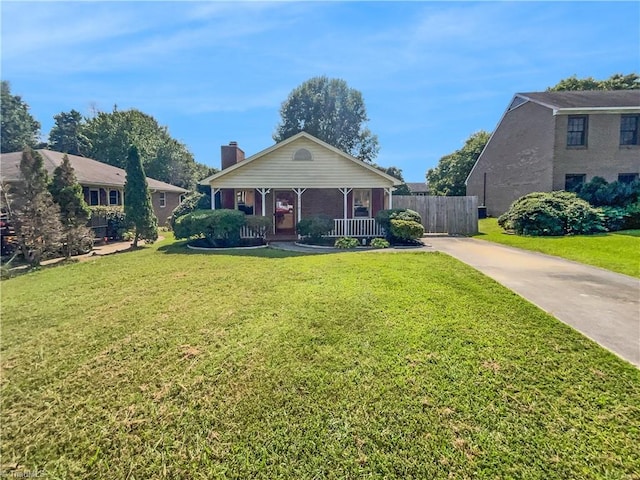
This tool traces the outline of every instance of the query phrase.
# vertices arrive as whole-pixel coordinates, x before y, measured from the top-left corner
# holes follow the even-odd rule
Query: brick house
[[[578,183],[590,181],[594,176],[600,176],[610,182],[617,180],[628,182],[638,178],[640,170],[640,90],[620,90],[616,91],[578,91],[519,93],[514,96],[487,144],[466,180],[467,195],[477,195],[481,204],[485,204],[489,215],[497,216],[506,211],[514,200],[530,192],[569,189]]]
[[[124,199],[124,187],[126,176],[125,170],[88,158],[67,154],[78,181],[83,189],[85,200],[89,206],[122,206]],[[160,226],[165,225],[174,208],[180,203],[182,195],[188,193],[185,189],[147,177],[148,186],[151,193],[153,209]],[[9,184],[19,182],[21,176],[19,167],[23,152],[13,152],[0,154],[0,173],[2,182]],[[43,149],[38,150],[43,159],[45,168],[51,178],[55,168],[61,164],[64,154],[59,152]]]
[[[298,220],[311,215],[324,214],[334,218],[334,229],[329,236],[376,236],[382,234],[374,218],[378,211],[392,207],[392,192],[401,182],[395,178],[362,161],[351,156],[305,132],[301,132],[248,158],[235,142],[221,147],[221,171],[201,181],[201,185],[211,186],[212,208],[240,209],[247,214],[273,218],[272,237],[294,236]]]

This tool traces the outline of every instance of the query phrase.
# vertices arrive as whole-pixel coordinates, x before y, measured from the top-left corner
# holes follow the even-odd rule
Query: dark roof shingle
[[[518,93],[518,96],[529,98],[533,101],[551,106],[558,109],[567,108],[601,108],[640,107],[640,90],[614,90],[610,91],[570,91],[548,92],[540,92]]]
[[[125,170],[88,158],[67,154],[78,181],[82,185],[123,187],[126,179],[126,174]],[[0,175],[3,181],[16,181],[20,179],[19,167],[23,152],[13,152],[0,154]],[[55,168],[61,164],[64,154],[59,152],[39,148],[38,152],[42,155],[45,169],[51,176]],[[186,189],[147,177],[147,182],[150,189],[167,192],[186,193]]]

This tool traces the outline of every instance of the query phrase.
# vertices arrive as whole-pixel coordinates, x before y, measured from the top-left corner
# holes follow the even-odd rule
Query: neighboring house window
[[[179,200],[181,204],[184,200],[185,200],[186,196],[185,194],[181,194],[179,197]]]
[[[618,182],[623,183],[629,184],[639,179],[639,174],[637,173],[625,173],[623,174],[619,174],[618,177]]]
[[[572,191],[576,189],[581,184],[585,183],[586,179],[586,174],[566,174],[565,177],[565,191]]]
[[[640,143],[639,141],[640,137],[639,133],[640,121],[640,115],[621,115],[620,138],[620,145],[639,145]]]
[[[308,149],[304,148],[299,148],[294,154],[293,159],[297,161],[309,161],[313,160],[312,154],[311,153]]]
[[[110,190],[109,193],[109,205],[120,205],[120,192],[117,190]]]
[[[236,209],[241,211],[248,215],[253,215],[254,213],[255,199],[254,190],[236,190]]]
[[[166,193],[164,192],[160,192],[159,197],[159,206],[162,208],[166,207]]]
[[[89,205],[91,206],[95,206],[100,205],[100,199],[99,190],[93,189],[91,189],[89,193]]]
[[[353,217],[371,217],[371,211],[370,207],[371,203],[371,189],[353,189]]]
[[[587,134],[587,124],[588,116],[568,116],[567,141],[567,146],[586,146]]]

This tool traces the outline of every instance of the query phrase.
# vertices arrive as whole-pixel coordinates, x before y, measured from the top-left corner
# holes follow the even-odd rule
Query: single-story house
[[[401,181],[305,132],[301,132],[248,158],[235,142],[221,147],[221,171],[201,181],[201,185],[211,186],[212,208],[240,209],[248,215],[256,215],[273,218],[272,238],[295,236],[297,222],[308,216],[320,214],[331,216],[334,220],[334,229],[329,236],[343,236],[366,237],[382,235],[380,228],[375,222],[375,216],[378,211],[393,207],[392,192]]]
[[[405,182],[410,192],[410,195],[415,196],[428,196],[428,187],[426,182]]]
[[[78,181],[83,189],[85,200],[89,206],[124,206],[124,186],[126,178],[125,170],[91,159],[79,156],[67,154]],[[179,187],[147,177],[148,186],[151,193],[153,209],[160,225],[165,225],[174,208],[178,206],[182,197],[188,191]],[[9,184],[19,182],[21,177],[20,164],[23,152],[0,153],[0,180]],[[43,158],[45,168],[51,177],[56,167],[60,165],[65,154],[45,149],[37,150]]]
[[[538,191],[568,190],[599,175],[608,181],[631,182],[639,177],[640,169],[640,90],[618,90],[614,91],[572,91],[517,93],[511,100],[501,119],[466,180],[467,195],[475,195],[486,208],[489,215],[497,216],[508,210],[512,202],[526,194]]]

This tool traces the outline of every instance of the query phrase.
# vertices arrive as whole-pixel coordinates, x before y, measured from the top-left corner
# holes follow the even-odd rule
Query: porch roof
[[[305,132],[302,132],[262,151],[201,181],[200,185],[209,185],[215,188],[388,188],[402,184],[399,180],[356,158],[351,156]],[[311,158],[302,160],[295,159],[295,154],[300,148],[310,151]]]

